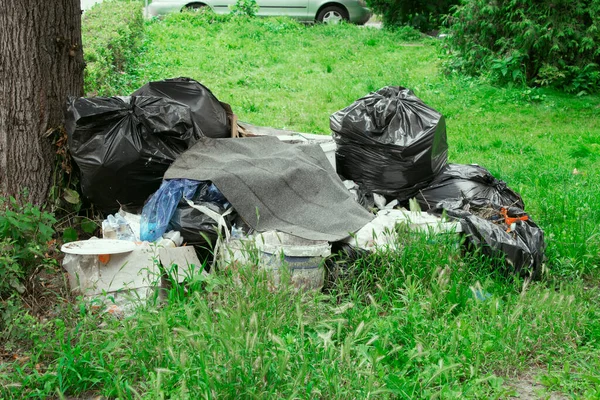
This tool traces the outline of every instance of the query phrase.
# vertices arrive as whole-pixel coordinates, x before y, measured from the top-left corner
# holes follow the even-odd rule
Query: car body
[[[287,16],[302,22],[317,22],[334,23],[343,20],[358,24],[365,24],[372,14],[366,6],[365,0],[256,0],[259,7],[257,16]],[[154,0],[147,6],[147,15],[151,17],[161,16],[169,13],[182,11],[186,9],[199,9],[203,7],[208,7],[218,14],[226,14],[231,12],[231,6],[236,5],[236,0]]]

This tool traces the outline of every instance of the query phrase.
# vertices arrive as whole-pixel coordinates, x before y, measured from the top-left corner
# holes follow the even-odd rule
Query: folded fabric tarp
[[[257,231],[275,230],[312,240],[340,241],[360,229],[373,219],[373,215],[362,208],[353,198],[337,175],[319,145],[299,145],[287,144],[274,137],[257,137],[236,139],[217,139],[203,138],[176,160],[166,172],[164,179],[192,179],[202,181],[212,181],[245,221]]]

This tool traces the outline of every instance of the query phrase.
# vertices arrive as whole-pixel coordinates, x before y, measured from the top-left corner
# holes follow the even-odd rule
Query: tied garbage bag
[[[426,188],[420,190],[415,197],[424,211],[433,208],[440,202],[444,200],[464,198],[469,199],[484,199],[496,204],[524,209],[525,207],[521,196],[509,188],[504,181],[496,179],[491,173],[481,166],[474,165],[448,164],[435,178]]]
[[[120,205],[132,210],[141,209],[146,199],[160,187],[164,173],[175,159],[195,143],[202,136],[193,121],[189,107],[169,99],[153,97],[98,97],[94,98],[70,98],[68,104],[66,126],[71,154],[81,171],[81,185],[83,193],[100,211],[112,213],[119,209]]]
[[[232,111],[229,106],[219,101],[208,88],[193,79],[181,77],[148,83],[133,93],[132,96],[151,96],[164,98],[173,100],[183,104],[190,108],[192,118],[204,136],[215,138],[226,138],[231,137],[231,122],[227,113]]]
[[[366,190],[386,196],[405,200],[411,197],[421,188],[425,187],[447,163],[447,147],[445,121],[442,115],[425,104],[407,88],[385,87],[358,100],[350,106],[331,115],[330,126],[337,145],[336,158],[337,172],[346,179],[353,180]]]
[[[449,216],[459,218],[463,232],[466,236],[468,248],[479,250],[484,254],[495,259],[503,259],[508,267],[508,271],[526,277],[538,280],[541,276],[543,263],[545,258],[544,254],[546,246],[543,232],[522,209],[515,207],[506,207],[481,199],[455,199],[440,202],[433,212],[440,214],[445,210]]]

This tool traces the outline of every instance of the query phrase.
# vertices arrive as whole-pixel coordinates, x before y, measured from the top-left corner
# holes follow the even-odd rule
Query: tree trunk
[[[0,0],[0,195],[10,195],[19,197],[26,191],[30,201],[39,205],[45,202],[51,185],[54,157],[52,145],[48,135],[63,128],[66,100],[69,95],[79,96],[83,95],[83,71],[84,67],[81,37],[81,11],[80,0]]]

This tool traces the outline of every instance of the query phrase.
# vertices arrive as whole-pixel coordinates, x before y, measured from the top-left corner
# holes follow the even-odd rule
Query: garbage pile
[[[68,105],[67,130],[70,150],[81,171],[81,191],[98,210],[110,215],[102,226],[106,240],[127,240],[143,244],[146,253],[150,242],[173,248],[183,244],[187,247],[184,259],[207,270],[218,267],[218,261],[230,267],[247,260],[243,249],[259,250],[261,266],[280,275],[283,263],[292,269],[292,282],[303,287],[320,288],[323,274],[315,272],[333,249],[344,248],[346,254],[358,254],[395,243],[389,233],[398,222],[432,233],[466,233],[470,246],[494,257],[503,256],[514,273],[537,277],[543,261],[543,233],[524,211],[523,199],[481,166],[448,164],[445,118],[414,95],[413,91],[400,87],[384,87],[330,116],[332,137],[260,127],[238,121],[230,106],[219,101],[206,86],[185,77],[149,83],[127,97],[70,98]],[[67,269],[99,279],[97,261],[71,259]],[[425,212],[401,208],[411,201]],[[163,270],[175,254],[162,254]],[[85,274],[80,266],[87,263],[93,267]],[[195,249],[195,258],[190,255],[189,248]],[[103,292],[113,290],[101,284]],[[120,281],[118,290],[128,286]],[[441,214],[452,217],[442,221]]]
[[[489,171],[477,165],[447,164],[447,144],[444,118],[436,111],[426,105],[409,90],[401,87],[385,87],[360,99],[344,109],[331,115],[330,124],[338,149],[336,153],[337,171],[360,203],[368,209],[376,206],[380,209],[407,203],[411,199],[415,199],[422,210],[440,216],[445,213],[460,223],[461,231],[466,235],[468,247],[482,251],[485,255],[506,260],[509,272],[536,279],[540,277],[544,256],[545,245],[543,232],[524,211],[525,206],[521,197],[503,182],[493,177]]]

